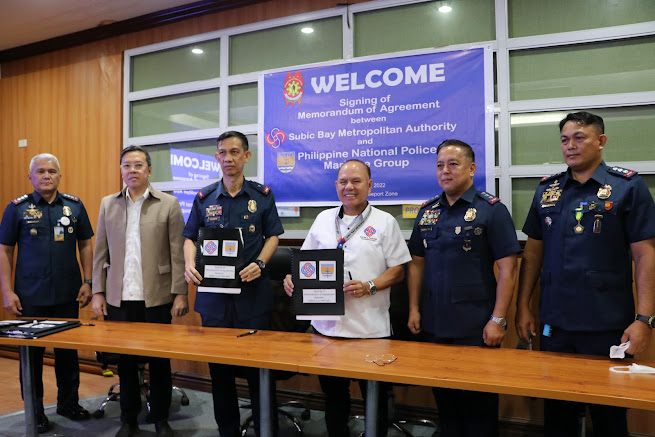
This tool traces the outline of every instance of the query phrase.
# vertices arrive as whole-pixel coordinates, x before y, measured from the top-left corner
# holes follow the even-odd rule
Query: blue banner
[[[260,136],[265,183],[273,188],[278,204],[317,205],[338,201],[334,184],[339,166],[348,159],[360,159],[371,167],[373,186],[369,201],[386,204],[419,203],[440,192],[436,178],[436,148],[445,139],[459,139],[471,145],[476,153],[477,172],[473,181],[478,188],[486,189],[487,158],[485,140],[485,117],[485,49],[475,49],[382,59],[263,74],[263,131]]]

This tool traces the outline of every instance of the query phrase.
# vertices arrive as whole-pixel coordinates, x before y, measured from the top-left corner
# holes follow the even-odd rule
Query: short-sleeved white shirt
[[[401,265],[411,261],[411,256],[398,224],[390,214],[368,205],[366,210],[353,221],[349,225],[339,217],[340,206],[320,213],[314,222],[302,247],[303,250],[320,249],[333,249],[337,247],[338,236],[335,228],[338,224],[342,236],[348,235],[349,230],[360,224],[370,208],[370,212],[365,222],[344,244],[344,282],[350,280],[349,274],[356,280],[364,282],[375,279],[390,267]],[[357,338],[377,338],[391,336],[389,312],[390,300],[390,288],[379,289],[375,295],[366,295],[360,298],[355,298],[349,294],[345,294],[345,315],[338,320],[312,320],[312,326],[323,335],[334,337]]]

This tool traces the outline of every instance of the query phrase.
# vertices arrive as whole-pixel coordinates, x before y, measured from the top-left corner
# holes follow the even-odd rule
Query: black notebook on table
[[[69,321],[39,320],[30,321],[24,320],[10,320],[8,321],[0,321],[0,336],[4,337],[28,339],[34,339],[46,336],[58,332],[81,326],[81,322],[77,320]]]
[[[203,278],[198,287],[198,292],[237,294],[241,292],[241,283],[239,272],[245,267],[244,254],[244,242],[242,228],[225,228],[201,227],[198,232],[196,259],[196,269]]]
[[[294,290],[292,299],[294,311],[298,320],[336,320],[345,314],[343,285],[344,281],[344,255],[342,249],[305,250],[293,249],[292,254],[292,275]]]

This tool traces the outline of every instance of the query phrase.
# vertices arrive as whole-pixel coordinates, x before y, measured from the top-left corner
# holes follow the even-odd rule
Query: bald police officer
[[[61,179],[60,166],[56,156],[44,153],[35,156],[30,163],[28,178],[34,187],[34,192],[13,199],[5,209],[0,229],[0,281],[5,309],[13,316],[78,318],[78,307],[84,307],[90,302],[92,293],[91,286],[93,249],[92,242],[93,231],[84,206],[78,197],[58,192],[58,186]],[[55,370],[58,388],[57,413],[73,420],[88,419],[89,413],[78,404],[79,364],[76,350],[55,348]],[[34,366],[33,382],[36,400],[37,428],[39,432],[47,432],[50,423],[44,413],[42,371],[44,348],[32,348],[31,360]],[[14,248],[18,244],[14,286],[11,281]],[[79,251],[85,280],[83,282],[77,258],[76,247]]]

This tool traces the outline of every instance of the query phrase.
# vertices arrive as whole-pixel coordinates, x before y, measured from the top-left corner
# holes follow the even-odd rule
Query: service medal
[[[249,200],[248,203],[248,211],[251,213],[255,213],[257,210],[257,204],[255,200]]]
[[[30,230],[30,235],[35,236],[36,236],[38,232],[37,229],[33,228],[31,229]]]
[[[611,195],[611,191],[612,187],[610,185],[606,184],[599,188],[598,192],[597,193],[597,197],[602,200],[604,200],[608,199]]]
[[[584,226],[578,223],[575,227],[574,225],[574,232],[577,234],[581,234],[584,230]]]
[[[464,220],[468,222],[475,220],[477,211],[475,208],[469,208],[466,212],[465,217],[464,215]]]
[[[63,209],[63,215],[67,217],[68,217],[72,215],[72,212],[69,206],[64,206]]]

